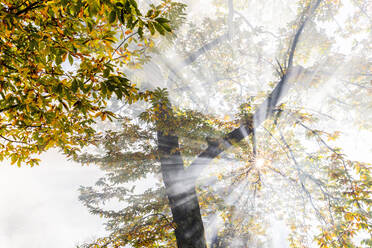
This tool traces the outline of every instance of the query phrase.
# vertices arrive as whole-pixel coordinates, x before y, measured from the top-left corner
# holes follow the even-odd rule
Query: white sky
[[[32,168],[25,166],[19,168],[4,162],[0,164],[0,241],[1,247],[12,248],[21,248],[25,247],[32,248],[66,248],[73,247],[77,244],[101,235],[105,232],[102,220],[97,216],[90,215],[87,210],[78,200],[78,189],[80,185],[92,185],[103,173],[93,166],[83,166],[68,161],[56,151],[50,151],[41,156],[42,161],[40,166]]]

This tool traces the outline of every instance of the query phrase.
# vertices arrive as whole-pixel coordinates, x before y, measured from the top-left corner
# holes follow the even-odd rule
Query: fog
[[[41,165],[34,168],[18,168],[3,162],[0,168],[0,197],[3,203],[0,207],[0,243],[6,247],[73,247],[78,244],[88,247],[96,244],[124,247],[174,247],[181,240],[191,247],[253,247],[261,248],[318,247],[323,243],[336,247],[369,239],[368,230],[371,226],[370,197],[370,164],[372,160],[372,30],[372,2],[327,0],[299,1],[255,1],[225,0],[195,1],[189,0],[183,24],[176,27],[175,37],[153,37],[153,46],[143,51],[150,59],[138,63],[131,61],[121,68],[140,89],[156,91],[150,101],[130,105],[112,98],[107,108],[120,116],[112,123],[97,120],[96,130],[104,132],[98,141],[84,150],[78,161],[92,164],[88,166],[66,160],[57,150],[43,154]]]

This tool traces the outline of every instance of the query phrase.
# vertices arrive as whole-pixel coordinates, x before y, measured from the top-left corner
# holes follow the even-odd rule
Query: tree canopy
[[[85,247],[197,247],[273,247],[269,231],[274,219],[283,221],[289,230],[288,241],[290,247],[369,247],[371,243],[371,218],[370,163],[350,159],[338,140],[343,131],[361,128],[370,132],[368,122],[371,103],[371,45],[370,39],[371,21],[367,13],[369,1],[288,1],[284,4],[273,1],[228,1],[213,1],[208,10],[211,15],[203,19],[191,15],[177,33],[177,38],[173,45],[176,55],[159,49],[142,70],[131,75],[134,80],[156,87],[149,106],[131,106],[132,116],[127,108],[115,128],[98,137],[95,149],[80,156],[78,160],[83,163],[97,163],[108,173],[93,186],[82,187],[80,199],[91,212],[107,219],[106,226],[111,235],[93,241]],[[120,208],[110,209],[105,203],[114,203]],[[148,188],[135,190],[146,182]],[[353,10],[345,17],[345,7]]]
[[[108,173],[93,186],[80,187],[80,199],[90,212],[107,219],[108,235],[82,245],[88,247],[170,247],[188,248],[227,247],[272,247],[273,241],[269,231],[274,221],[282,221],[288,229],[288,246],[293,247],[369,247],[371,243],[371,164],[349,157],[346,141],[342,142],[343,132],[360,129],[370,134],[371,88],[371,23],[369,0],[347,0],[249,1],[231,0],[189,1],[190,10],[184,19],[185,4],[163,0],[157,5],[146,5],[134,0],[26,0],[4,1],[0,3],[0,140],[0,159],[10,158],[13,163],[38,163],[31,155],[57,146],[81,163],[95,163]]]
[[[156,34],[171,35],[172,28],[167,18],[177,19],[175,10],[182,8],[182,5],[165,0],[158,5],[150,5],[144,8],[139,6],[135,0],[114,1],[110,0],[75,0],[71,1],[61,0],[9,1],[1,1],[0,8],[0,136],[2,140],[0,146],[0,160],[10,158],[11,162],[19,165],[23,162],[33,165],[39,161],[31,156],[55,146],[62,148],[64,152],[71,155],[88,141],[93,132],[92,125],[97,117],[103,119],[110,118],[114,115],[105,109],[107,102],[112,96],[129,103],[149,98],[150,91],[139,91],[135,84],[130,82],[120,68],[124,65],[134,65],[147,59],[145,51],[154,46],[151,36]]]

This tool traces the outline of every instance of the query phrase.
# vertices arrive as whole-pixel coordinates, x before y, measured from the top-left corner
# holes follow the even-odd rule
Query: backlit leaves
[[[155,34],[151,23],[158,23],[155,18],[164,18],[172,2],[166,0],[157,6],[148,6],[151,15],[144,18],[135,0],[116,1],[112,0],[36,0],[32,1],[4,0],[0,6],[0,137],[2,141],[0,149],[0,159],[10,158],[12,163],[20,165],[23,161],[33,165],[38,161],[31,158],[32,154],[39,153],[52,147],[61,147],[65,153],[72,155],[88,141],[94,131],[91,127],[97,113],[103,113],[108,100],[114,96],[129,103],[147,99],[151,93],[140,91],[117,69],[127,64],[141,61],[143,52],[148,46],[138,49],[129,44],[151,44],[151,35]],[[126,33],[120,37],[122,29],[131,31],[130,34]],[[99,115],[104,120],[107,115]],[[163,22],[167,19],[159,19]]]

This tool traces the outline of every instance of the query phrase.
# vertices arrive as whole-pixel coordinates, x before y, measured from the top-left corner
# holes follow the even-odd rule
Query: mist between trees
[[[353,143],[358,141],[351,136],[361,133],[371,137],[371,97],[372,91],[371,24],[372,3],[367,0],[335,0],[265,1],[214,0],[206,2],[188,1],[184,4],[164,1],[154,5],[128,0],[83,2],[87,8],[95,8],[95,3],[107,6],[87,14],[94,16],[75,28],[82,32],[87,28],[91,30],[86,40],[78,41],[76,48],[83,52],[57,53],[50,63],[56,63],[59,72],[70,71],[68,76],[57,77],[63,86],[49,84],[48,80],[57,78],[54,74],[41,82],[44,88],[51,87],[53,100],[36,100],[34,109],[52,106],[64,115],[62,119],[33,112],[20,103],[12,103],[4,93],[2,109],[9,123],[13,119],[18,128],[3,127],[2,135],[8,149],[22,149],[27,154],[21,158],[9,154],[14,163],[26,161],[32,164],[36,161],[28,160],[30,154],[58,146],[70,157],[84,164],[97,163],[107,174],[93,186],[81,186],[79,198],[91,213],[105,218],[108,235],[85,243],[80,247],[176,247],[181,248],[256,247],[371,247],[371,181],[369,156],[349,150]],[[94,42],[95,30],[106,29],[111,35],[106,47]],[[285,243],[279,245],[273,234],[279,231],[274,223],[280,223],[288,234]],[[56,130],[52,136],[42,136],[42,142],[33,136]],[[71,54],[70,67],[62,61]],[[370,152],[371,142],[362,144]],[[9,89],[18,89],[17,80],[13,79],[15,85]],[[36,116],[40,128],[35,131]],[[16,139],[22,144],[15,148]],[[9,82],[4,75],[3,85]],[[66,136],[60,140],[61,131]]]

